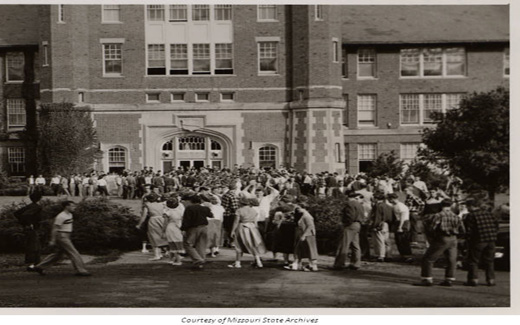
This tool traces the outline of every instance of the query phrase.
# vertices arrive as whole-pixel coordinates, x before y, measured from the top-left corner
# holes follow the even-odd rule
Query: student
[[[41,207],[38,203],[43,195],[39,191],[35,191],[29,195],[32,203],[22,208],[14,213],[17,218],[24,228],[25,242],[25,263],[28,264],[27,269],[29,271],[33,271],[35,264],[40,263],[40,252],[41,248],[38,233],[40,227],[41,217]]]

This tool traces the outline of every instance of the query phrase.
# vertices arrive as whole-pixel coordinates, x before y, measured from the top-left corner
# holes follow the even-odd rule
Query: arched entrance
[[[215,169],[221,169],[227,166],[228,160],[227,144],[225,140],[211,135],[196,133],[181,133],[167,138],[160,145],[160,157],[162,169],[165,173],[181,167],[185,169],[194,167],[198,169],[202,167],[207,167]]]

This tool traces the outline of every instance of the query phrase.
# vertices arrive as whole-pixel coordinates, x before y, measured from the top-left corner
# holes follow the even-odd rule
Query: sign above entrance
[[[193,131],[204,128],[205,124],[205,118],[203,117],[179,117],[178,121],[179,119],[180,128],[184,130],[193,132]]]

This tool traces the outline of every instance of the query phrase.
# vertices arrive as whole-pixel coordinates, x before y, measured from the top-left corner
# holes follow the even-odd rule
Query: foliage
[[[90,114],[89,109],[76,107],[70,103],[53,103],[41,105],[40,119],[38,128],[37,157],[40,173],[51,175],[57,174],[66,175],[73,173],[83,172],[91,167],[95,160],[100,156],[101,152],[98,147],[98,143],[96,134]]]
[[[374,162],[374,163],[368,172],[369,177],[377,177],[387,175],[392,178],[395,178],[401,175],[403,171],[404,163],[402,160],[401,161],[393,149],[390,153],[384,153],[380,154]]]
[[[408,167],[405,173],[403,178],[404,180],[408,179],[411,175],[420,177],[422,181],[423,181],[427,184],[428,188],[432,188],[438,187],[445,190],[449,178],[439,170],[430,164],[426,162],[416,159],[414,159]]]
[[[442,168],[446,168],[452,173],[463,179],[465,185],[476,184],[489,192],[492,198],[497,191],[509,186],[509,91],[501,87],[486,93],[474,93],[461,101],[459,109],[450,110],[445,115],[437,114],[433,117],[439,120],[436,128],[424,129],[423,140],[427,147],[419,152],[420,156],[427,161],[436,164]]]
[[[74,216],[73,232],[72,239],[76,247],[82,252],[97,254],[109,253],[113,250],[131,250],[139,248],[141,242],[138,231],[135,227],[139,218],[130,212],[130,208],[122,206],[105,198],[96,198],[81,201],[77,206]],[[23,229],[14,216],[14,212],[26,203],[13,203],[0,210],[0,252],[23,252],[24,242]],[[61,211],[61,203],[48,200],[42,200],[42,223],[39,233],[43,248],[49,241],[53,218]]]
[[[316,230],[316,237],[319,254],[327,254],[334,253],[337,248],[343,232],[343,227],[341,221],[341,212],[347,199],[328,197],[321,198],[312,196],[308,198],[308,205],[307,209],[314,219]]]
[[[0,189],[3,188],[9,184],[8,173],[7,175],[6,171],[0,168]]]

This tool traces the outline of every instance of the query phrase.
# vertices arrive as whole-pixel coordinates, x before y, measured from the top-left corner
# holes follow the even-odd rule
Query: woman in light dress
[[[153,248],[154,253],[154,257],[149,260],[156,261],[162,259],[161,247],[169,245],[165,238],[163,238],[163,233],[164,219],[163,215],[164,209],[164,202],[158,202],[159,198],[158,194],[152,192],[146,196],[144,202],[144,206],[142,212],[141,220],[138,226],[139,227],[146,221],[147,215],[149,215],[147,235],[150,243]]]
[[[262,268],[263,265],[259,255],[266,253],[266,249],[260,233],[256,224],[258,212],[252,207],[251,199],[241,198],[239,202],[240,208],[236,210],[236,214],[231,233],[231,237],[234,241],[236,256],[235,263],[227,266],[231,268],[241,268],[241,260],[243,253],[247,253],[252,254],[255,260],[255,267]]]
[[[175,266],[182,265],[180,254],[184,251],[183,244],[183,236],[181,231],[182,219],[185,208],[184,205],[180,204],[178,198],[169,198],[166,202],[163,213],[164,220],[163,231],[163,238],[167,240],[169,246],[170,256],[170,262],[167,263]]]
[[[220,199],[216,196],[212,195],[210,198],[210,203],[209,207],[213,215],[213,218],[208,218],[208,246],[211,252],[211,257],[216,257],[219,253],[219,248],[221,240],[222,225],[223,217],[225,210],[220,203]]]

